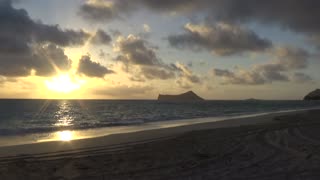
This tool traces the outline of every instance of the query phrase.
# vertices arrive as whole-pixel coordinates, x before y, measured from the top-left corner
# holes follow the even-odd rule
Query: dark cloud
[[[48,25],[32,20],[24,9],[17,9],[13,8],[10,0],[2,0],[0,3],[0,26],[1,24],[0,33],[0,75],[9,76],[26,76],[30,75],[31,70],[35,70],[37,75],[48,75],[53,73],[57,68],[63,70],[69,68],[70,61],[64,54],[63,50],[55,45],[64,46],[83,45],[90,35],[81,30],[80,31],[68,30],[62,30],[57,26]]]
[[[79,11],[79,15],[88,20],[95,22],[102,22],[111,21],[111,20],[124,18],[133,11],[138,10],[142,8],[145,8],[158,11],[158,12],[165,11],[192,11],[197,0],[176,0],[174,1],[164,0],[160,2],[157,0],[137,0],[135,1],[129,0],[113,1],[107,0],[89,0],[81,5]]]
[[[232,72],[228,70],[220,69],[213,69],[213,72],[215,76],[222,77],[226,77],[231,78],[235,76],[236,75]]]
[[[37,24],[37,28],[39,29],[34,29],[33,40],[40,43],[47,42],[55,43],[56,44],[62,46],[68,46],[83,45],[87,40],[90,36],[90,34],[85,32],[82,30],[77,31],[71,30],[61,30],[58,25],[52,26],[45,25],[41,24]]]
[[[201,13],[202,14],[206,14],[208,22],[221,21],[235,23],[257,22],[262,24],[271,25],[275,25],[279,27],[297,32],[301,32],[311,36],[320,35],[320,24],[316,23],[320,14],[318,7],[320,7],[320,2],[315,0],[264,0],[260,1],[252,0],[176,0],[164,0],[160,1],[156,0],[138,0],[134,1],[130,0],[113,1],[105,0],[100,0],[99,2],[90,0],[90,2],[96,2],[94,3],[86,3],[81,8],[81,14],[86,17],[95,20],[109,20],[122,15],[128,12],[136,10],[140,8],[151,10],[153,12],[174,12],[180,14],[196,15]],[[101,5],[101,2],[108,2],[112,4],[111,6]]]
[[[63,49],[62,49],[55,45],[50,44],[43,46],[33,46],[30,50],[33,52],[13,53],[0,53],[0,75],[7,76],[26,76],[30,75],[32,70],[35,70],[35,75],[42,76],[48,76],[53,75],[60,71],[65,71],[71,68],[71,62],[68,58],[64,53]]]
[[[188,89],[192,88],[193,85],[197,84],[201,84],[202,82],[202,81],[199,76],[193,73],[191,69],[190,69],[185,65],[180,63],[176,63],[175,65],[178,70],[178,80],[177,78],[176,82],[181,88]]]
[[[185,65],[181,63],[176,63],[175,65],[178,70],[179,70],[178,73],[179,71],[179,75],[181,78],[185,78],[188,81],[192,83],[201,83],[201,78],[196,75],[194,75],[194,74],[190,68]]]
[[[104,21],[109,20],[115,18],[114,9],[113,11],[112,7],[105,6],[101,6],[93,4],[86,3],[81,6],[79,14],[85,18],[94,21]]]
[[[83,45],[90,36],[91,35],[81,30],[77,31],[71,30],[70,29],[64,30],[60,29],[58,25],[47,25],[40,22],[37,22],[31,19],[28,14],[24,9],[17,9],[13,8],[9,1],[0,1],[0,22],[1,26],[0,33],[1,43],[15,43],[14,46],[7,46],[12,48],[17,46],[21,51],[21,48],[27,48],[28,43],[53,43],[62,46],[79,45]]]
[[[90,40],[92,44],[99,45],[108,45],[110,44],[112,40],[111,36],[104,31],[100,29],[99,29],[91,39],[92,40]]]
[[[277,24],[281,26],[298,32],[315,33],[319,33],[320,27],[317,23],[317,18],[320,14],[320,13],[316,7],[320,7],[320,2],[311,0],[307,0],[303,1],[299,0],[271,0],[260,2],[253,0],[246,0],[242,1],[232,0],[222,1],[216,0],[211,2],[213,6],[211,7],[210,12],[216,18],[222,19],[222,20],[243,22],[244,21],[255,21],[263,23],[268,23]]]
[[[300,73],[295,73],[292,78],[288,73],[296,70],[301,70],[307,68],[308,59],[310,56],[308,52],[302,49],[289,47],[279,48],[274,51],[275,56],[275,60],[265,64],[254,65],[250,70],[238,70],[234,72],[229,70],[221,69],[213,69],[214,76],[222,78],[223,84],[239,84],[258,85],[262,84],[271,83],[275,81],[282,82],[294,81],[296,82],[309,81],[312,79],[308,75]]]
[[[34,75],[43,76],[48,76],[56,74],[57,72],[70,70],[72,62],[64,53],[64,50],[55,45],[51,44],[42,47],[38,47],[34,49],[34,53],[35,53],[32,59],[31,61],[30,59],[31,64],[31,68],[36,71]]]
[[[158,65],[162,64],[161,60],[157,57],[155,52],[153,48],[147,47],[147,42],[139,37],[133,35],[129,35],[127,38],[121,37],[118,39],[116,49],[121,52],[122,56],[119,56],[118,60],[123,61],[123,62],[128,64],[143,65],[149,66]]]
[[[121,54],[115,59],[121,62],[125,65],[124,68],[125,71],[133,75],[130,79],[133,81],[143,82],[146,80],[160,79],[162,80],[173,79],[177,77],[179,78],[178,84],[180,85],[184,84],[193,85],[191,84],[202,83],[199,77],[193,74],[193,72],[185,65],[180,63],[172,64],[166,64],[157,56],[155,48],[151,48],[149,43],[143,39],[139,37],[130,34],[127,38],[123,37],[120,37],[115,45],[115,50]]]
[[[129,35],[127,38],[123,37],[119,37],[115,46],[115,50],[121,54],[115,59],[118,61],[123,63],[125,67],[123,68],[127,72],[134,72],[134,77],[130,78],[133,80],[140,81],[144,81],[144,79],[161,79],[163,80],[173,78],[175,77],[175,73],[171,67],[163,62],[156,54],[155,48],[150,47],[149,43],[143,39],[137,36]],[[130,70],[134,69],[138,71]]]
[[[289,81],[288,77],[281,72],[277,71],[270,71],[267,69],[263,70],[264,66],[257,68],[264,71],[257,71],[257,69],[239,71],[240,72],[233,72],[228,70],[218,69],[214,69],[213,72],[216,77],[221,77],[223,82],[221,83],[224,84],[229,84],[250,85],[259,85],[269,83],[271,83],[275,81]]]
[[[126,0],[122,1],[116,1],[114,2],[106,0],[90,0],[83,4],[82,4],[78,13],[84,18],[94,22],[103,22],[112,20],[117,18],[118,19],[122,17],[125,14],[132,9],[134,4],[131,2]]]
[[[164,68],[150,67],[141,67],[141,72],[140,72],[145,78],[150,79],[160,79],[162,80],[171,79],[175,77],[175,73],[174,72]]]
[[[218,23],[214,25],[204,25],[206,24],[198,25],[189,23],[184,26],[186,32],[182,34],[174,35],[169,36],[168,39],[171,46],[182,49],[187,48],[191,49],[196,51],[204,49],[219,55],[229,55],[251,51],[263,51],[271,47],[272,43],[268,40],[261,38],[256,34],[254,32],[239,26],[223,23]]]
[[[113,5],[113,9],[119,13],[126,9],[136,9],[135,6],[145,7],[154,10],[163,11],[161,12],[173,11],[179,13],[196,13],[198,12],[207,13],[212,19],[233,22],[255,21],[263,23],[275,23],[280,25],[285,28],[289,28],[298,32],[302,32],[313,33],[311,32],[319,33],[320,25],[316,23],[320,14],[317,7],[320,7],[320,2],[312,0],[303,0],[305,1],[297,0],[266,0],[262,1],[250,0],[222,0],[177,0],[173,1],[169,0],[162,0],[161,2],[157,0],[139,0],[132,2],[128,0],[116,1]],[[103,1],[107,3],[107,0]]]
[[[299,73],[294,73],[292,77],[292,81],[299,83],[301,83],[312,82],[313,80],[309,75],[302,73],[297,72]]]
[[[308,62],[308,58],[310,58],[311,54],[307,51],[305,49],[299,48],[287,47],[283,47],[281,48],[277,48],[274,53],[277,57],[278,61],[280,61],[279,64],[282,64],[283,68],[286,69],[302,69],[307,68]]]
[[[110,70],[104,66],[96,62],[93,62],[89,56],[82,56],[82,57],[79,62],[78,68],[78,72],[79,74],[83,74],[89,77],[92,77],[103,78],[105,75],[115,73],[111,70]]]

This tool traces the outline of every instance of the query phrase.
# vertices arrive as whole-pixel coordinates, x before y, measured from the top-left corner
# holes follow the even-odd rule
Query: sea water
[[[320,101],[271,101],[257,100],[247,101],[243,100],[235,101],[211,101],[180,103],[162,102],[151,100],[0,100],[0,140],[11,137],[36,137],[29,135],[36,134],[40,134],[50,136],[51,133],[60,131],[60,132],[80,130],[93,130],[101,128],[112,128],[116,127],[119,129],[138,125],[141,129],[145,123],[159,122],[166,122],[209,117],[217,118],[222,117],[234,117],[239,116],[290,110],[308,109],[320,107]]]

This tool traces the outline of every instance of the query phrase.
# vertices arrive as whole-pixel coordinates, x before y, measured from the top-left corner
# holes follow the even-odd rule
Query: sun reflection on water
[[[73,132],[71,131],[59,131],[58,133],[57,131],[57,136],[58,140],[63,141],[69,141],[73,140],[74,136]]]
[[[65,127],[72,126],[73,124],[74,119],[72,111],[72,106],[69,102],[65,101],[59,104],[59,109],[55,114],[56,124],[55,122],[54,126],[59,127]],[[67,130],[62,130],[64,131],[60,131],[56,132],[55,138],[60,141],[70,141],[74,139],[75,137],[75,135],[73,131]]]
[[[66,102],[62,102],[59,106],[59,110],[55,113],[55,117],[57,120],[57,122],[53,125],[60,127],[70,126],[73,125],[74,118],[71,111],[72,111],[71,105]]]

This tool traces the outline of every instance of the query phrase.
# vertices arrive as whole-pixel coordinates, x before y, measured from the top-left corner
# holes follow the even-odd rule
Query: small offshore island
[[[200,97],[192,91],[188,91],[188,92],[182,94],[176,95],[165,95],[159,94],[158,99],[158,101],[176,102],[195,102],[204,101],[204,99]]]
[[[320,89],[317,89],[313,91],[308,94],[304,97],[304,100],[320,100]]]

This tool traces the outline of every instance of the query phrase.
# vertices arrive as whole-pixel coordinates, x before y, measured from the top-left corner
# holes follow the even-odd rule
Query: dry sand
[[[0,148],[0,180],[13,179],[320,179],[320,110],[310,110],[301,112],[273,114],[256,117],[235,119],[227,121],[189,125],[178,127],[107,136],[103,137],[67,142],[51,142]]]

